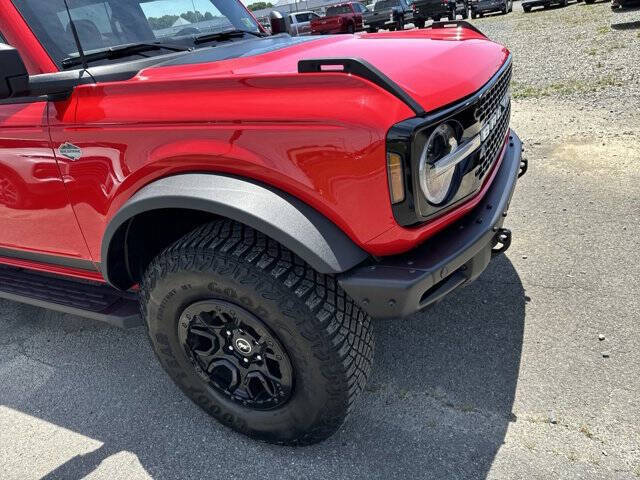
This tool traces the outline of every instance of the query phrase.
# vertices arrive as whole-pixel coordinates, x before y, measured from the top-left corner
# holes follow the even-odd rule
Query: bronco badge
[[[71,160],[76,160],[82,157],[82,150],[78,147],[70,143],[66,142],[61,145],[58,149],[59,154]]]

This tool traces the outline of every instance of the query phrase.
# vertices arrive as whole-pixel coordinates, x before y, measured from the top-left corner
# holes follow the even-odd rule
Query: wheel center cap
[[[251,353],[252,349],[251,343],[247,340],[243,338],[237,338],[235,341],[235,345],[238,351],[243,354],[247,355]]]

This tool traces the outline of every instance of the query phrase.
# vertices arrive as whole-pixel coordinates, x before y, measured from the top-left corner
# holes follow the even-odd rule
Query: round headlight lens
[[[434,167],[435,163],[457,149],[458,143],[455,128],[451,125],[447,123],[438,126],[433,132],[425,144],[419,163],[419,177],[421,189],[427,200],[431,203],[437,205],[445,201],[449,193],[454,176],[455,170],[455,165],[443,170],[437,171]]]

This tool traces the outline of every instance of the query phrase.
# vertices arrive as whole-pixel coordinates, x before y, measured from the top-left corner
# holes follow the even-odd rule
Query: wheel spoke
[[[288,356],[279,341],[259,319],[240,307],[220,300],[209,300],[193,304],[185,310],[184,319],[180,325],[183,343],[197,367],[200,374],[210,385],[244,406],[265,410],[281,405],[288,400],[292,390],[292,367]]]

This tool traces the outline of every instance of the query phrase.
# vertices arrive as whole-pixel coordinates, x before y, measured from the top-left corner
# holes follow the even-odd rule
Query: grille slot
[[[509,125],[510,113],[510,104],[502,115],[499,121],[488,137],[483,143],[481,149],[477,167],[475,174],[477,178],[482,179],[487,173],[499,154],[501,148]]]
[[[482,145],[475,174],[478,179],[483,179],[496,159],[499,153],[509,125],[511,103],[507,107],[502,113],[497,122]],[[496,110],[500,108],[500,102],[509,88],[512,72],[512,66],[508,68],[482,98],[479,105],[474,112],[475,119],[483,125],[491,118]]]
[[[483,124],[491,115],[496,109],[510,84],[512,72],[512,68],[510,65],[509,67],[489,90],[484,94],[480,100],[480,104],[476,109],[474,113],[475,119]]]

